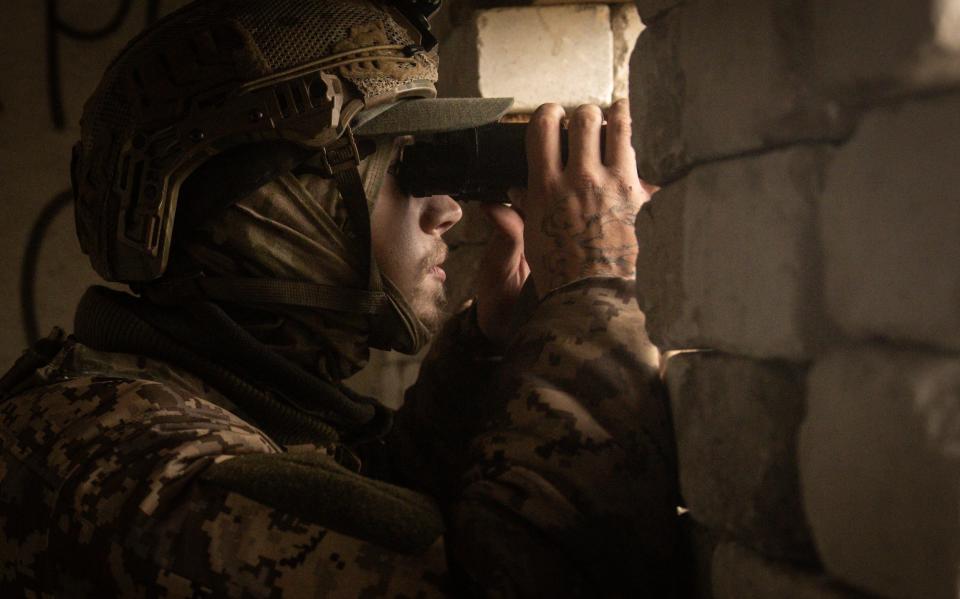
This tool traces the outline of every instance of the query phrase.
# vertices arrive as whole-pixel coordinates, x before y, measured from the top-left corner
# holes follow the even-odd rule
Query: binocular
[[[486,202],[505,202],[507,189],[527,186],[528,170],[525,139],[526,123],[495,123],[476,128],[437,133],[430,135],[418,135],[414,143],[403,148],[395,173],[402,189],[415,197],[424,197],[436,195],[448,195],[460,200],[474,200]],[[562,160],[566,163],[568,152],[567,129],[561,129],[561,146]],[[601,130],[601,153],[604,146],[605,126]]]

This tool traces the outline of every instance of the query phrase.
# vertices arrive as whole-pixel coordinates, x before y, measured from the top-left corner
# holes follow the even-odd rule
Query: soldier
[[[109,68],[85,110],[73,164],[78,235],[94,266],[106,280],[127,283],[133,294],[95,285],[78,305],[73,336],[58,331],[29,349],[2,381],[0,411],[0,586],[3,596],[583,596],[669,596],[676,498],[669,418],[658,382],[658,352],[648,341],[632,289],[636,248],[632,222],[647,193],[637,177],[626,103],[609,109],[605,156],[600,158],[601,109],[584,105],[571,114],[569,160],[562,164],[559,137],[562,108],[541,106],[528,126],[529,187],[513,196],[514,206],[489,209],[498,233],[483,263],[477,300],[446,323],[398,413],[351,391],[339,382],[363,366],[370,346],[416,353],[439,325],[443,292],[444,233],[460,219],[460,207],[448,196],[413,198],[397,186],[389,167],[411,134],[475,126],[498,119],[508,104],[499,100],[435,100],[437,55],[417,45],[393,16],[402,14],[423,25],[408,1],[391,8],[364,0],[207,0],[180,9],[131,42]],[[510,319],[529,273],[534,307],[521,319]]]

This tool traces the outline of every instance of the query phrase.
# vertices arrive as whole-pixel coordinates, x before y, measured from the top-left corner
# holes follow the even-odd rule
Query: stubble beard
[[[447,245],[440,240],[433,250],[421,260],[418,270],[420,274],[419,282],[412,295],[411,302],[411,308],[416,316],[432,335],[438,331],[446,316],[447,295],[444,283],[437,280],[430,270],[445,260],[448,252]]]

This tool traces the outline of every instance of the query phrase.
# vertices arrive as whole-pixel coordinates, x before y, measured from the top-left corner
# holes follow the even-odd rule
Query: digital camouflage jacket
[[[676,494],[669,417],[658,379],[658,354],[648,341],[630,281],[590,278],[554,291],[532,312],[502,356],[493,355],[476,335],[467,313],[454,318],[437,339],[387,438],[352,449],[364,464],[359,474],[337,445],[282,447],[227,397],[185,369],[144,356],[98,351],[71,340],[23,389],[0,405],[0,596],[430,597],[435,596],[669,596],[674,539]]]

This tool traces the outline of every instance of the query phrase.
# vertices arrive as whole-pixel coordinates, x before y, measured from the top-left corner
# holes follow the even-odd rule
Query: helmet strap
[[[346,146],[335,146],[331,149],[325,149],[321,154],[325,166],[330,170],[339,192],[344,201],[348,216],[353,225],[353,232],[361,249],[361,266],[368,274],[368,290],[381,293],[383,288],[378,266],[373,258],[370,215],[368,200],[359,171],[360,155],[351,128],[347,126],[341,140],[346,140]],[[339,159],[338,163],[331,163],[330,158]]]

